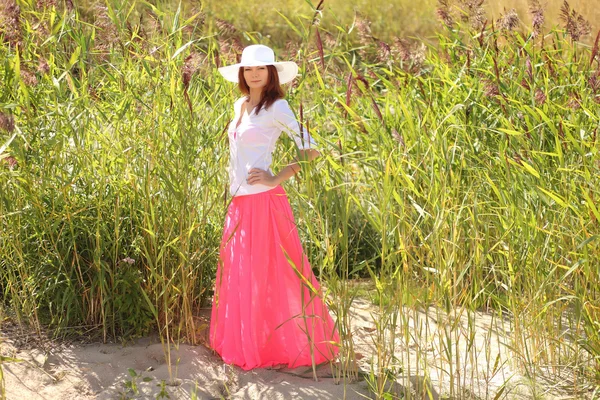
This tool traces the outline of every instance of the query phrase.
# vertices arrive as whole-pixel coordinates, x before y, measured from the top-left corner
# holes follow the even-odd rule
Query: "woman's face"
[[[267,84],[268,80],[268,70],[266,66],[255,66],[253,67],[244,67],[244,77],[247,84],[250,89],[260,89],[264,88]]]

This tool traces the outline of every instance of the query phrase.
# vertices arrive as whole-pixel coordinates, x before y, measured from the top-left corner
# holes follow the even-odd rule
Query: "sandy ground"
[[[223,364],[219,357],[204,345],[172,345],[170,369],[159,337],[145,337],[129,345],[96,343],[88,344],[59,343],[30,338],[16,327],[2,327],[0,353],[23,361],[3,364],[7,400],[70,399],[161,399],[161,391],[168,394],[170,399],[358,399],[374,398],[366,380],[370,371],[384,370],[391,373],[386,386],[400,398],[427,386],[432,399],[493,399],[498,395],[497,399],[566,399],[585,398],[580,395],[570,394],[568,389],[532,382],[516,372],[508,348],[507,333],[510,324],[482,313],[447,316],[436,310],[425,312],[407,311],[401,315],[393,339],[396,359],[384,368],[376,362],[376,331],[372,320],[378,316],[377,308],[365,300],[356,299],[351,308],[352,341],[360,374],[358,380],[340,379],[335,364],[320,365],[317,370],[318,380],[314,381],[311,367],[292,369],[258,369],[249,371]]]

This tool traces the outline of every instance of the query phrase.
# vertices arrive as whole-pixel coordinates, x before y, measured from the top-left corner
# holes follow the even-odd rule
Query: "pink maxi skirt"
[[[210,331],[210,345],[222,358],[225,363],[237,365],[246,370],[283,364],[290,368],[311,365],[331,360],[338,354],[339,334],[323,300],[323,295],[302,248],[290,205],[284,189],[279,185],[268,191],[251,195],[237,196],[232,199],[225,220],[211,314]]]

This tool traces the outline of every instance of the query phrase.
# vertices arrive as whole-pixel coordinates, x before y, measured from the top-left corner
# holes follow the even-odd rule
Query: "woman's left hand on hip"
[[[267,171],[257,168],[252,168],[249,172],[247,179],[247,183],[251,185],[257,184],[261,184],[272,187],[278,185],[279,183],[276,177],[272,175],[269,171]]]

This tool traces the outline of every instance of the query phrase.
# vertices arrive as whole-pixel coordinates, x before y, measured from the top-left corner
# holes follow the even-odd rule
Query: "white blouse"
[[[257,168],[271,172],[272,155],[281,132],[288,134],[295,142],[299,149],[307,149],[316,147],[316,143],[306,132],[300,133],[299,125],[293,113],[285,99],[278,99],[267,110],[263,108],[257,115],[253,110],[243,115],[238,127],[236,125],[240,118],[242,104],[247,98],[243,97],[235,102],[234,107],[235,115],[228,128],[230,155],[229,173],[230,183],[230,192],[232,196],[250,195],[266,191],[274,188],[261,184],[255,184],[251,185],[246,182],[249,172],[253,168]]]

